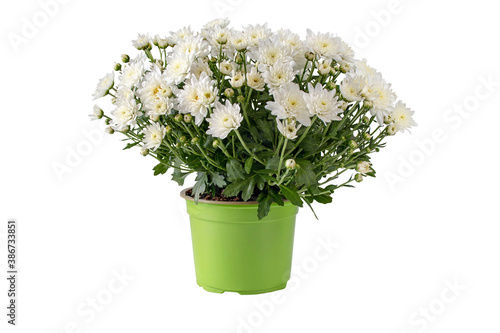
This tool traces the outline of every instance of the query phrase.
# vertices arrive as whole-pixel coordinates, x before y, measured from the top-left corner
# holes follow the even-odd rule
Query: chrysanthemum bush
[[[272,202],[282,206],[286,199],[298,206],[314,202],[329,203],[335,190],[375,175],[369,156],[385,145],[384,139],[417,124],[412,120],[413,112],[400,101],[380,73],[368,65],[365,60],[355,60],[353,50],[339,38],[327,33],[307,32],[305,40],[287,29],[273,32],[264,25],[250,25],[240,31],[229,28],[227,20],[216,20],[206,24],[200,33],[184,28],[165,37],[142,35],[132,42],[140,54],[133,58],[122,54],[121,62],[114,64],[114,70],[99,81],[94,97],[111,96],[113,107],[109,115],[96,105],[91,118],[105,120],[108,133],[121,132],[129,142],[125,148],[140,147],[140,154],[158,159],[153,174],[160,175],[173,168],[172,179],[181,185],[189,174],[197,174],[192,194],[197,201],[200,196],[236,200],[256,200],[259,204],[258,215],[260,219],[269,212]]]

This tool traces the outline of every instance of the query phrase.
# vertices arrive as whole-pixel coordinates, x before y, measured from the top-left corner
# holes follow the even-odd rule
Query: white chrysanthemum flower
[[[279,119],[287,119],[294,118],[302,124],[308,127],[311,123],[310,116],[303,94],[298,85],[294,83],[289,83],[272,92],[275,101],[267,101],[266,108]]]
[[[260,41],[269,38],[272,34],[271,30],[267,28],[267,23],[263,25],[256,24],[258,25],[249,25],[245,27],[243,33],[247,36],[248,46],[252,46],[254,47],[258,45]]]
[[[215,107],[213,112],[210,117],[205,120],[210,124],[206,133],[213,136],[221,139],[225,139],[230,132],[234,130],[238,129],[243,119],[241,114],[239,105],[235,104],[231,104],[227,99],[225,105],[218,102],[215,103]]]
[[[304,99],[306,102],[307,107],[309,111],[312,115],[316,115],[326,124],[334,120],[341,120],[338,114],[344,111],[339,107],[343,104],[338,101],[338,97],[336,96],[334,91],[329,91],[323,88],[321,84],[317,84],[314,88],[310,82],[308,85],[308,91],[310,92],[304,94]]]
[[[344,63],[351,64],[355,62],[354,57],[355,55],[353,49],[345,42],[341,40],[340,45],[339,51],[339,55]]]
[[[176,93],[178,104],[178,108],[181,113],[186,114],[188,113],[195,117],[195,124],[199,126],[208,113],[208,107],[212,105],[216,101],[218,90],[215,86],[216,82],[212,80],[206,73],[202,73],[199,78],[193,77],[186,84],[182,89],[177,91]]]
[[[153,109],[153,106],[156,101],[163,98],[170,98],[172,95],[172,87],[168,82],[166,77],[161,73],[161,69],[155,65],[152,71],[147,74],[142,84],[142,87],[137,90],[137,94],[143,104],[149,110]]]
[[[383,80],[380,74],[378,74],[374,77],[370,78],[368,83],[361,93],[367,97],[365,98],[373,103],[373,108],[369,110],[372,115],[376,115],[377,121],[381,124],[383,124],[384,118],[387,115],[394,104],[397,98],[396,94],[392,90],[390,84]]]
[[[163,96],[156,99],[148,104],[148,109],[149,109],[147,113],[148,116],[155,116],[164,115],[170,113],[174,105],[171,99]]]
[[[129,125],[135,125],[137,116],[140,114],[139,111],[140,106],[137,103],[135,99],[130,99],[126,100],[123,100],[112,113],[115,119],[115,123],[119,130]]]
[[[274,43],[269,40],[260,40],[258,47],[253,50],[249,54],[251,58],[257,60],[259,63],[259,70],[263,70],[266,66],[270,66],[274,65],[277,61],[281,60],[283,62],[289,62],[293,61],[288,48],[285,48],[283,45]]]
[[[230,20],[227,18],[218,18],[220,19],[215,19],[208,22],[203,26],[203,29],[212,29],[216,26],[223,28],[227,27],[230,23]]]
[[[94,99],[97,99],[107,95],[111,88],[113,88],[114,84],[114,72],[111,72],[100,79],[98,83],[95,91],[93,95]]]
[[[406,104],[399,100],[394,107],[390,115],[398,131],[405,132],[403,131],[408,130],[413,126],[417,126],[417,124],[413,118],[414,112],[406,106]]]
[[[236,89],[240,88],[243,86],[244,82],[244,77],[243,73],[239,71],[237,72],[233,71],[232,74],[230,81],[231,86]]]
[[[200,36],[189,36],[180,40],[173,48],[174,54],[188,54],[193,56],[194,58],[207,56],[209,53],[209,48],[207,42]]]
[[[197,78],[199,78],[202,73],[205,72],[208,76],[212,76],[213,73],[209,66],[209,65],[205,58],[198,58],[193,64],[191,70],[191,74],[192,74]]]
[[[294,119],[285,119],[283,122],[278,119],[276,119],[277,125],[277,127],[280,133],[286,138],[290,140],[297,138],[297,132],[300,128],[303,125],[297,125]]]
[[[132,41],[134,47],[138,49],[138,50],[142,50],[151,49],[151,40],[149,36],[149,34],[138,34],[138,38]]]
[[[227,44],[228,42],[232,37],[232,29],[230,29],[226,27],[215,26],[212,30],[211,28],[210,34],[208,40],[212,45],[218,48],[219,48],[221,44]]]
[[[271,66],[270,66],[264,70],[263,75],[264,80],[267,84],[270,89],[273,90],[278,88],[290,82],[292,82],[298,71],[293,70],[293,62],[287,61],[289,62],[283,62],[282,60],[278,60]]]
[[[168,79],[172,82],[176,84],[176,85],[184,81],[189,73],[195,57],[191,54],[182,53],[184,54],[175,54],[171,56],[167,59],[167,66],[165,70],[165,74]]]
[[[340,91],[343,97],[350,102],[355,101],[361,101],[363,98],[361,94],[365,81],[363,77],[355,75],[351,75],[349,72],[344,78],[340,85]]]
[[[250,71],[247,74],[247,85],[251,88],[257,91],[263,91],[265,86],[265,82],[261,74],[258,72],[256,67],[252,67]]]
[[[116,104],[118,104],[118,105],[135,98],[135,93],[128,87],[123,85],[119,85],[117,89],[116,100]]]
[[[190,26],[182,28],[175,32],[170,32],[169,43],[170,45],[174,45],[178,44],[181,40],[191,37],[195,36],[195,33],[192,31]]]
[[[354,62],[355,68],[355,73],[359,75],[361,75],[368,78],[376,76],[378,73],[374,68],[368,65],[366,59],[362,59],[364,60],[357,60]]]
[[[155,35],[152,40],[154,45],[158,46],[159,48],[164,49],[168,47],[169,43],[168,39],[164,37],[160,37],[159,35]]]
[[[314,33],[308,28],[305,42],[307,50],[325,58],[332,59],[332,58],[339,62],[342,60],[341,53],[343,47],[341,39],[339,37],[335,37],[329,33]]]
[[[230,42],[232,46],[235,50],[240,51],[242,51],[246,49],[248,45],[248,42],[247,37],[244,33],[240,32],[234,32],[232,36],[231,37]]]
[[[102,118],[104,114],[103,110],[98,106],[96,105],[94,105],[92,114],[89,115],[90,119],[93,120],[97,120]]]
[[[305,52],[303,42],[298,34],[294,33],[288,29],[279,29],[273,39],[277,42],[281,44],[288,49],[290,55],[293,59],[295,63],[295,69],[301,69],[304,67],[306,60],[304,56]]]
[[[163,126],[158,123],[154,123],[146,127],[143,131],[144,136],[143,140],[144,144],[143,148],[148,149],[154,151],[160,146],[166,134],[166,130]]]
[[[361,161],[363,162],[359,162],[356,167],[356,170],[362,174],[366,175],[368,173],[372,171],[371,167],[371,163],[370,163],[366,161]]]
[[[121,85],[131,88],[138,85],[140,82],[144,73],[144,65],[142,61],[135,62],[131,62],[125,66],[120,77],[120,81]]]
[[[234,64],[234,63],[227,61],[222,61],[219,65],[219,69],[222,74],[226,75],[230,75],[236,68],[236,67]]]
[[[318,66],[318,70],[319,74],[324,75],[328,75],[332,69],[332,68],[329,62],[325,61]]]

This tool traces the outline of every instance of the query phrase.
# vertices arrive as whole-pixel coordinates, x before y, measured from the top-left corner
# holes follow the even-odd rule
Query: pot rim
[[[258,205],[258,201],[215,201],[211,200],[199,199],[198,202],[201,203],[211,204],[228,205]],[[194,187],[189,187],[184,189],[180,192],[180,196],[186,200],[193,201],[194,203],[194,198],[186,194],[187,191],[192,189]],[[289,202],[289,200],[285,199],[282,200],[285,202]]]

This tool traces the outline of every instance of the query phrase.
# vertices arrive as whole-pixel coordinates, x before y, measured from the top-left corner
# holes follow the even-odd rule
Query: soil
[[[212,201],[216,201],[237,202],[244,202],[241,198],[237,196],[235,197],[227,197],[225,196],[221,193],[215,196],[209,193],[204,193],[199,196],[199,199]],[[191,189],[190,189],[185,192],[185,194],[190,197],[193,197],[193,194]],[[253,196],[247,201],[255,201],[257,200],[257,196]]]

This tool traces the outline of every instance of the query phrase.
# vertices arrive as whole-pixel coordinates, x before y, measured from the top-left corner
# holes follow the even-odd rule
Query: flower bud
[[[235,58],[235,61],[236,63],[241,65],[242,63],[243,65],[244,60],[243,56],[239,53],[238,53]]]
[[[225,88],[224,95],[228,98],[229,98],[233,97],[235,92],[234,91],[232,88],[227,88],[226,90]]]
[[[166,133],[171,133],[172,129],[170,125],[166,125],[165,128]]]
[[[356,169],[359,173],[366,174],[372,171],[371,168],[371,163],[370,163],[366,161],[362,161],[357,164]]]
[[[369,117],[365,116],[362,117],[362,121],[364,124],[368,124],[370,120]]]
[[[184,122],[189,123],[192,121],[192,117],[191,114],[185,114],[183,118]]]
[[[151,121],[157,122],[159,119],[160,115],[156,114],[151,114],[149,117]]]
[[[363,133],[363,138],[366,140],[370,140],[371,139],[371,135],[368,133]]]
[[[113,128],[111,127],[107,127],[105,130],[106,133],[109,134],[113,134],[115,132]]]
[[[326,89],[330,91],[335,89],[336,87],[335,83],[333,82],[328,82],[325,86]]]
[[[124,133],[128,133],[130,131],[130,127],[131,126],[127,125],[121,129],[120,132],[126,134]]]
[[[124,63],[128,63],[130,61],[130,57],[126,54],[122,54],[121,57],[122,62]]]
[[[290,159],[286,160],[285,164],[286,168],[292,170],[296,168],[296,161],[293,159]]]
[[[315,58],[315,54],[312,52],[306,52],[305,54],[305,58],[310,61],[313,61]]]
[[[393,124],[389,124],[391,125],[388,125],[387,129],[387,133],[390,135],[395,135],[397,131],[397,129],[395,125]]]
[[[366,152],[369,153],[373,152],[372,151],[372,149],[370,148],[366,148]]]
[[[392,116],[390,115],[386,115],[384,118],[384,123],[387,124],[391,124],[393,121],[394,120]]]
[[[147,156],[149,154],[149,150],[150,149],[142,148],[140,152],[141,155],[143,156]]]
[[[189,147],[190,146],[190,142],[188,141],[187,141],[183,143],[183,147]]]
[[[363,103],[364,108],[368,110],[373,108],[373,102],[369,100],[365,100]]]
[[[195,145],[199,142],[199,138],[197,137],[193,137],[191,140],[191,144]]]
[[[340,71],[343,73],[347,73],[350,69],[350,65],[346,63],[342,63],[340,66]]]
[[[187,140],[186,136],[181,136],[179,139],[180,142],[183,143],[187,141]]]
[[[318,71],[320,75],[325,75],[329,74],[332,69],[330,65],[328,63],[324,62],[318,67]]]
[[[181,146],[181,144],[180,143],[176,143],[175,146],[176,148],[180,148]]]
[[[111,119],[107,118],[106,118],[104,122],[105,122],[105,125],[110,125],[111,123]]]
[[[358,181],[358,183],[363,181],[363,175],[359,173],[357,173],[354,178],[357,183]]]
[[[162,68],[163,66],[163,61],[161,59],[157,59],[156,58],[155,63],[157,66],[157,67]]]
[[[350,148],[355,149],[359,146],[358,145],[354,140],[350,140],[348,144]]]
[[[347,109],[348,105],[348,103],[344,101],[341,101],[341,103],[340,108],[345,111]]]
[[[345,136],[341,136],[340,140],[343,142],[343,141],[347,141],[346,140]]]
[[[237,102],[240,103],[244,103],[245,99],[246,98],[242,95],[238,95],[240,96],[237,96]]]
[[[94,105],[93,110],[93,114],[91,116],[92,119],[102,119],[102,118],[104,115],[104,113],[102,109],[96,105]]]
[[[121,69],[121,64],[119,63],[115,63],[114,66],[114,70],[116,71],[120,71]]]
[[[183,115],[181,114],[177,114],[174,118],[175,121],[180,122],[183,120]]]
[[[353,155],[354,154],[354,150],[350,148],[347,150],[347,155]]]
[[[215,148],[219,147],[220,141],[216,139],[216,141],[215,139],[212,143],[212,146]]]

